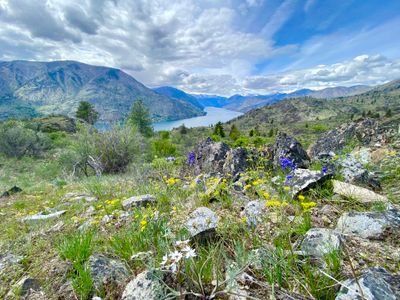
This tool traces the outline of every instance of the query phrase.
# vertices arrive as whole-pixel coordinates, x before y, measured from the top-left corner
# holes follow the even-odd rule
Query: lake
[[[185,119],[173,121],[166,121],[155,123],[153,125],[155,131],[167,130],[171,130],[180,126],[183,124],[188,128],[205,126],[209,126],[217,123],[218,122],[226,122],[235,118],[243,114],[243,113],[222,108],[212,107],[205,107],[204,110],[207,114],[203,116],[196,117]]]

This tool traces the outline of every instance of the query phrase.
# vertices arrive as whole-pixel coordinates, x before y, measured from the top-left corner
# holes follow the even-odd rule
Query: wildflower
[[[316,206],[316,203],[314,202],[304,202],[302,203],[301,204],[301,205],[303,209],[304,210],[306,211]]]
[[[269,201],[265,202],[265,204],[267,207],[280,206],[281,204],[281,202],[279,201]]]
[[[324,175],[327,174],[328,170],[328,167],[327,166],[323,166],[322,168],[322,172]]]
[[[166,180],[166,183],[171,186],[175,184],[177,182],[174,178],[170,178]]]
[[[168,254],[164,255],[162,259],[161,266],[165,266],[167,264],[168,260],[168,255],[166,255]]]
[[[182,258],[183,257],[182,253],[178,251],[174,251],[174,252],[170,254],[170,256],[171,260],[175,263],[179,262]]]
[[[241,219],[245,224],[247,220],[247,219],[244,215]]]
[[[142,227],[147,225],[147,221],[146,220],[142,220],[140,223]]]
[[[174,157],[167,157],[166,160],[167,161],[169,162],[176,161],[176,158]]]
[[[284,188],[285,191],[290,191],[290,187],[286,186]]]
[[[291,181],[289,180],[293,179],[294,175],[290,174],[286,176],[286,181]]]
[[[304,201],[305,199],[306,198],[302,195],[299,195],[298,198],[300,201]]]
[[[189,242],[189,240],[184,240],[182,241],[176,241],[175,244],[177,247],[180,247],[184,245],[186,246]]]
[[[252,187],[250,186],[252,185],[248,184],[244,186],[244,189],[248,189]]]
[[[195,249],[193,249],[188,246],[182,250],[186,253],[184,255],[186,259],[192,258],[197,256],[196,253]]]
[[[194,152],[190,152],[188,155],[187,162],[188,166],[194,166],[195,164],[196,156]]]
[[[264,192],[263,195],[264,198],[266,199],[270,199],[270,194],[268,192]]]
[[[296,167],[296,165],[290,158],[282,157],[280,159],[281,168],[284,170],[288,168],[291,168],[293,171]]]

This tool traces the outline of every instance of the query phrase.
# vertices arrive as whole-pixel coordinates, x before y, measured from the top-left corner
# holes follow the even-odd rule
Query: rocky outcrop
[[[157,201],[156,197],[152,195],[147,194],[145,195],[135,196],[127,199],[122,202],[122,205],[125,210],[128,210],[134,207],[145,207],[148,205],[155,204]]]
[[[281,164],[280,158],[285,158],[289,159],[296,164],[296,167],[301,168],[308,168],[310,163],[310,159],[307,153],[302,146],[295,138],[291,137],[284,133],[280,132],[277,137],[275,143],[273,147],[273,157],[274,155],[273,163],[275,167],[280,168]]]
[[[234,149],[230,149],[226,154],[224,165],[222,170],[224,174],[230,174],[235,175],[246,170],[247,162],[247,152],[245,149],[241,148],[236,148]]]
[[[121,286],[125,282],[129,275],[129,272],[127,268],[124,263],[118,260],[109,258],[101,254],[95,254],[89,257],[88,264],[92,280],[94,285],[96,289],[100,289],[103,287],[108,285],[113,286]]]
[[[393,300],[400,299],[400,276],[392,275],[383,268],[371,268],[366,270],[362,276],[358,278],[345,281],[342,286],[335,300],[352,300],[356,299],[377,300]]]
[[[368,189],[347,183],[336,180],[333,180],[333,192],[344,197],[349,198],[355,199],[360,202],[366,204],[376,202],[382,202],[387,203],[389,199],[385,196],[380,195]]]
[[[199,207],[189,215],[189,218],[186,224],[186,227],[190,233],[192,237],[206,237],[210,235],[214,235],[218,222],[218,216],[211,210],[205,207]]]
[[[316,159],[331,152],[335,152],[336,153],[341,150],[352,141],[355,141],[363,145],[370,145],[385,140],[385,136],[380,132],[378,124],[375,120],[370,119],[366,119],[359,122],[354,122],[347,124],[345,124],[335,129],[322,134],[320,138],[311,146],[308,152],[312,159]]]

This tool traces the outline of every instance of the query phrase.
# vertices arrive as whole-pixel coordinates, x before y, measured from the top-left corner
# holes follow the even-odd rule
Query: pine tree
[[[225,137],[225,134],[222,123],[220,122],[218,122],[215,126],[214,131],[214,135],[220,136],[221,137]]]
[[[93,125],[98,119],[99,115],[99,114],[95,109],[93,105],[88,102],[84,101],[80,101],[79,105],[76,112],[76,117],[79,119],[83,120],[88,123]]]
[[[240,137],[240,133],[236,126],[233,124],[231,127],[230,131],[229,136],[233,141],[235,141]]]
[[[138,99],[139,100],[135,101],[132,107],[130,114],[128,118],[128,122],[129,124],[137,127],[140,133],[144,136],[149,137],[153,135],[153,129],[152,125],[149,111],[145,106],[142,100]]]
[[[179,129],[180,134],[183,135],[188,133],[188,131],[187,127],[183,124],[182,124]]]

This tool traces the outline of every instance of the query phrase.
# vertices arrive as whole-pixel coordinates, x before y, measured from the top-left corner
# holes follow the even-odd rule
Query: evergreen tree
[[[230,131],[229,136],[233,141],[235,141],[240,137],[240,133],[236,126],[233,124],[231,127]]]
[[[214,131],[214,135],[220,136],[221,137],[225,137],[225,134],[222,123],[220,122],[218,122],[215,126]]]
[[[88,102],[84,101],[80,101],[79,105],[76,112],[76,117],[79,119],[83,120],[88,123],[93,125],[98,119],[99,115],[99,114],[95,109],[93,105]]]
[[[144,136],[149,137],[153,135],[153,129],[152,125],[149,111],[145,106],[142,100],[138,99],[139,100],[135,101],[132,107],[130,114],[128,118],[128,123],[133,126],[136,126],[141,134]]]
[[[187,127],[183,124],[182,124],[179,129],[180,134],[183,135],[188,133],[188,131]]]

